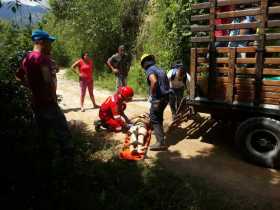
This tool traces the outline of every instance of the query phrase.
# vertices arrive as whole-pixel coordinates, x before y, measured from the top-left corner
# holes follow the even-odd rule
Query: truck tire
[[[246,159],[260,165],[271,168],[278,168],[280,165],[280,122],[276,120],[270,118],[262,117],[257,117],[255,118],[251,118],[241,123],[238,128],[236,132],[235,139],[236,144],[238,148]]]

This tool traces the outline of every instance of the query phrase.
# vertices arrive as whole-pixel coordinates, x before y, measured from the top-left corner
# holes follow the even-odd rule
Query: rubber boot
[[[166,150],[167,148],[164,143],[164,135],[163,126],[160,124],[153,124],[154,133],[156,138],[156,143],[150,146],[150,150],[155,151],[159,151]]]

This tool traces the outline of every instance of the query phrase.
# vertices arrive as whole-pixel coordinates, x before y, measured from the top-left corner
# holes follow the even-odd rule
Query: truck
[[[210,0],[192,4],[193,14],[191,18],[192,24],[191,28],[192,34],[191,40],[192,46],[190,53],[190,68],[189,72],[191,76],[190,87],[190,95],[183,100],[176,115],[186,119],[194,113],[200,112],[210,114],[212,118],[222,121],[230,121],[236,123],[235,140],[237,148],[247,160],[266,167],[276,168],[280,166],[280,51],[280,17],[280,5],[278,1],[260,0]]]

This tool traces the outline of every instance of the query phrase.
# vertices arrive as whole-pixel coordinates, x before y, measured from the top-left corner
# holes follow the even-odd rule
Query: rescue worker
[[[126,102],[127,102],[131,101],[134,94],[134,92],[132,88],[128,86],[123,86],[125,87],[120,87],[116,93],[112,96],[108,97],[102,104],[99,111],[99,116],[101,121],[101,125],[106,128],[110,130],[115,132],[126,131],[128,128],[127,124],[130,122],[128,118],[125,114],[124,111],[126,107]]]
[[[150,150],[166,150],[167,148],[165,144],[165,140],[163,126],[163,114],[166,107],[169,101],[169,82],[166,73],[155,65],[156,64],[155,57],[150,54],[144,54],[141,58],[141,65],[144,70],[147,77],[147,81],[149,86],[150,101],[151,105],[150,110],[150,117],[151,123],[156,139],[156,143],[150,146]]]

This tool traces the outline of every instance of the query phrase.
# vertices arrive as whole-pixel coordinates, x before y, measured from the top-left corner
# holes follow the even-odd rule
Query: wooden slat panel
[[[245,96],[235,95],[234,98],[235,101],[242,102],[253,102],[253,96],[249,97]]]
[[[250,52],[256,52],[256,47],[240,47],[236,48],[237,53]],[[216,52],[219,53],[228,53],[230,49],[229,47],[218,47],[217,49],[216,47]]]
[[[266,39],[269,40],[279,40],[280,38],[280,33],[269,33],[267,34],[266,35]]]
[[[278,105],[280,104],[280,100],[278,99],[267,98],[263,98],[262,100],[261,98],[261,103],[267,104],[271,104]]]
[[[265,58],[265,62],[264,60],[265,64],[280,64],[280,58]]]
[[[259,8],[255,8],[253,9],[239,10],[235,11],[223,12],[217,13],[217,18],[231,18],[245,16],[254,16],[260,14],[260,10]]]
[[[216,58],[216,63],[219,64],[225,64],[229,62],[229,58]]]
[[[197,48],[197,54],[208,53],[208,48]]]
[[[266,46],[265,48],[266,52],[272,53],[275,52],[280,52],[280,46]]]
[[[260,23],[258,22],[253,22],[251,23],[246,23],[230,24],[224,24],[216,25],[216,29],[221,30],[239,29],[246,29],[251,28],[255,29],[255,28],[259,27]]]
[[[239,64],[255,64],[256,62],[256,58],[237,58],[236,61],[237,59],[236,63]]]
[[[236,48],[238,53],[252,52],[252,53],[256,52],[256,47],[239,47],[237,48]]]
[[[215,72],[224,73],[228,73],[229,72],[229,68],[227,67],[216,67]]]
[[[236,36],[220,36],[216,38],[216,41],[252,41],[257,40],[257,37],[259,36],[255,35],[238,35]]]
[[[255,79],[251,78],[236,78],[235,81],[236,84],[245,85],[243,86],[250,85],[251,85],[255,83]]]
[[[198,57],[197,59],[197,63],[208,63],[209,62],[206,58],[202,57]]]
[[[280,86],[262,86],[262,91],[271,92],[280,92]]]
[[[262,80],[262,84],[265,86],[280,86],[280,81],[270,80]]]
[[[280,69],[265,68],[263,70],[263,75],[271,75],[280,76]]]
[[[259,29],[259,38],[257,47],[256,60],[256,71],[255,80],[256,78],[255,86],[255,90],[254,105],[258,106],[260,103],[260,96],[262,80],[262,76],[264,64],[264,60],[265,40],[265,30],[267,22],[267,15],[268,9],[267,11],[268,4],[268,0],[261,0],[260,8],[261,10],[261,14],[258,18],[261,23]]]
[[[246,85],[242,84],[238,83],[240,84],[235,84],[236,93],[237,92],[241,92],[245,90],[249,91],[253,91],[252,92],[256,89],[255,88],[253,84],[250,84]]]
[[[276,6],[274,7],[269,7],[268,12],[270,14],[279,14],[280,12],[280,6]]]
[[[274,92],[276,93],[272,92],[262,92],[261,94],[261,98],[267,98],[276,99],[280,99],[280,93]],[[280,103],[280,100],[279,101]]]
[[[229,81],[228,82],[228,77],[215,77],[212,79],[216,82],[223,83],[228,83]]]
[[[214,72],[223,73],[223,74],[227,74],[229,70],[228,67],[216,67],[214,70]],[[208,72],[209,70],[209,68],[207,67],[198,67],[197,70],[198,73],[203,72]]]
[[[203,9],[210,8],[210,3],[208,2],[203,2],[205,3],[192,4],[191,8],[194,9]]]
[[[232,5],[241,4],[245,4],[256,3],[260,1],[261,0],[219,0],[221,1],[217,1],[217,6],[221,6]]]
[[[280,20],[270,20],[269,22],[268,20],[267,26],[270,27],[280,27]]]
[[[196,42],[194,43],[201,42],[210,42],[210,37],[208,36],[204,36],[206,37],[191,37],[191,42]]]
[[[210,25],[193,25],[195,26],[191,26],[191,32],[208,32],[212,29],[208,26]]]
[[[191,16],[191,21],[195,21],[208,20],[210,16],[209,14],[205,14],[201,15],[197,15]]]
[[[215,49],[216,49],[215,44],[215,24],[216,6],[217,0],[209,0],[210,4],[210,9],[209,11],[210,15],[209,22],[209,26],[211,29],[209,36],[211,41],[208,47],[209,47],[209,66],[210,72],[209,70],[208,87],[208,91],[211,90],[212,86],[214,83],[213,78],[214,74],[215,73],[211,70],[216,68],[216,64]]]
[[[195,93],[196,81],[196,75],[197,59],[197,52],[196,48],[192,48],[191,51],[191,65],[190,69],[191,79],[192,77],[190,84],[190,98],[193,99],[195,98],[195,95],[196,91]]]
[[[241,74],[255,74],[256,72],[256,68],[249,68],[243,67],[245,68],[241,67],[240,68],[236,68],[236,73]]]
[[[227,89],[226,100],[228,103],[232,103],[233,101],[233,90],[235,79],[235,68],[236,48],[230,48],[229,58],[228,79],[229,85],[228,83]]]
[[[252,98],[254,97],[255,91],[253,90],[248,90],[241,89],[237,90],[235,95],[241,96],[245,97]]]
[[[216,52],[219,53],[228,53],[229,52],[229,48],[227,47],[218,47],[217,49],[216,47]]]

